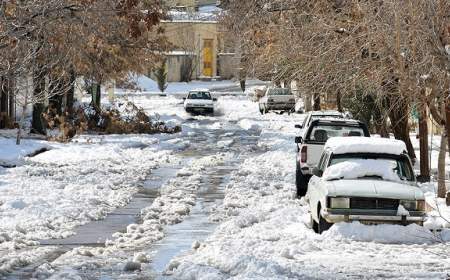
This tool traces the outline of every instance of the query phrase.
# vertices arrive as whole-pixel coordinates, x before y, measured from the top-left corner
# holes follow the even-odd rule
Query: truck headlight
[[[425,200],[418,200],[417,203],[417,211],[426,211],[426,204]]]
[[[330,199],[330,208],[350,208],[350,200],[349,198],[341,197],[333,197],[331,198]]]
[[[407,210],[414,211],[419,210],[419,205],[419,201],[411,200],[400,200],[400,204]],[[425,208],[423,202],[423,209]]]

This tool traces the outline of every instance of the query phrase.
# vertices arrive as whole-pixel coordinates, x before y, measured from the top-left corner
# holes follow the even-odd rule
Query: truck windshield
[[[190,92],[188,96],[188,99],[206,99],[208,100],[212,99],[210,93],[208,92]]]
[[[326,142],[329,138],[334,137],[341,137],[360,136],[364,136],[364,132],[362,128],[353,126],[330,125],[319,125],[312,128],[311,132],[309,135],[309,140],[320,142]]]
[[[337,155],[330,160],[329,166],[335,165],[339,163],[346,162],[357,162],[361,163],[361,161],[373,162],[376,161],[378,165],[384,165],[392,168],[393,172],[397,174],[401,180],[414,181],[414,174],[411,166],[409,161],[406,157],[392,158],[377,157],[376,155],[367,156],[361,155],[362,156],[354,155],[350,156],[342,155]]]
[[[285,88],[274,88],[269,90],[268,95],[292,95],[291,91],[289,89]]]

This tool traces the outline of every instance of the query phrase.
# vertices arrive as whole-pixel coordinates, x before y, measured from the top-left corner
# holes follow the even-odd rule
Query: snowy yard
[[[303,201],[295,198],[295,144],[293,140],[297,132],[293,125],[302,122],[304,115],[270,114],[261,116],[257,105],[244,97],[222,96],[218,102],[218,112],[213,116],[191,116],[185,113],[180,100],[172,96],[166,97],[135,95],[127,98],[165,122],[182,125],[183,132],[173,135],[83,136],[68,144],[46,144],[36,141],[24,144],[25,149],[13,152],[19,157],[0,154],[0,158],[8,160],[18,166],[14,168],[0,168],[0,275],[19,280],[21,275],[44,279],[138,279],[164,276],[180,279],[357,279],[365,278],[446,279],[450,271],[450,229],[435,233],[414,224],[406,227],[394,225],[367,226],[359,223],[335,225],[327,232],[320,236],[311,230],[309,213]],[[78,226],[102,219],[117,208],[123,207],[142,189],[152,172],[163,166],[177,166],[177,172],[159,188],[159,196],[142,210],[139,223],[128,225],[124,231],[117,233],[101,247],[83,246],[66,248],[54,257],[48,257],[60,249],[56,246],[40,246],[38,241],[46,239],[62,239],[74,234]],[[152,245],[169,235],[172,225],[181,223],[194,213],[203,200],[202,188],[209,173],[221,166],[231,166],[222,190],[215,193],[223,197],[212,202],[210,207],[201,210],[214,225],[206,238],[193,242],[191,250],[179,252],[175,258],[168,260],[163,272],[158,272],[152,264],[156,262],[157,250]],[[429,204],[434,203],[434,184],[423,185]],[[42,146],[51,150],[33,157],[23,157]],[[450,208],[444,207],[443,201],[438,201],[446,218],[450,220]],[[33,266],[29,274],[20,274],[16,271],[28,266]],[[449,225],[444,220],[436,218],[429,223]]]

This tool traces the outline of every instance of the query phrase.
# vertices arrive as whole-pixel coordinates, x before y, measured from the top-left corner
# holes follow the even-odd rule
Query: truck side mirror
[[[183,100],[186,100],[188,98],[184,97],[183,96]]]
[[[216,101],[219,100],[215,97],[211,99],[214,101]]]
[[[297,136],[296,138],[295,136],[295,143],[297,144],[301,144],[303,142],[303,138],[301,136]]]
[[[302,125],[297,124],[296,123],[295,128],[302,129]]]
[[[318,177],[322,177],[323,173],[324,172],[317,167],[314,167],[312,171],[313,175],[314,175]]]

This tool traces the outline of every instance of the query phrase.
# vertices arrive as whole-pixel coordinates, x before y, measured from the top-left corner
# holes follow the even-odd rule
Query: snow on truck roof
[[[204,88],[195,88],[197,89],[193,89],[188,92],[208,92],[211,90]]]
[[[395,155],[400,155],[406,151],[406,146],[404,142],[399,140],[390,139],[384,138],[360,137],[333,137],[328,140],[325,145],[325,149],[329,149],[335,154],[360,153],[390,154]]]
[[[327,115],[340,116],[344,115],[342,113],[338,111],[329,110],[326,110],[322,111],[313,111],[310,113],[314,116]]]
[[[341,118],[334,116],[324,116],[326,117],[317,118],[312,121],[315,122],[336,122],[345,124],[345,123],[354,125],[355,124],[359,124],[360,122],[356,120],[352,119],[347,119]]]

